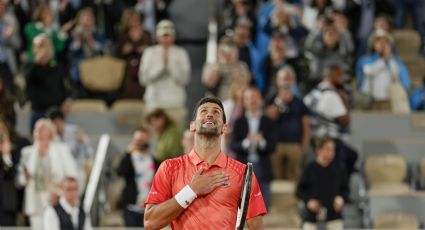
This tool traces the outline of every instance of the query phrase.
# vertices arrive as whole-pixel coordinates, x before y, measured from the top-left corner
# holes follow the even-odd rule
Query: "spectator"
[[[298,65],[296,59],[290,58],[287,57],[286,47],[285,36],[284,34],[277,30],[271,34],[271,40],[268,48],[269,52],[266,57],[263,64],[263,69],[265,78],[264,83],[265,87],[263,91],[263,95],[267,95],[277,90],[276,84],[276,75],[279,70],[284,67],[290,66],[294,67]]]
[[[335,149],[335,144],[331,137],[325,137],[318,140],[316,146],[316,152],[317,156],[316,161],[307,165],[298,184],[296,193],[297,197],[303,201],[306,209],[303,218],[303,225],[302,229],[318,229],[319,222],[324,222],[326,226],[326,229],[343,229],[342,211],[344,204],[344,202],[348,200],[348,183],[344,173],[340,173],[344,170],[334,163]]]
[[[304,102],[311,112],[311,119],[312,133],[314,138],[322,138],[325,136],[329,136],[333,138],[336,146],[336,162],[340,163],[348,175],[347,179],[355,169],[355,164],[358,156],[357,152],[348,145],[348,137],[350,126],[350,114],[348,102],[348,95],[343,87],[344,79],[344,75],[341,66],[337,63],[333,63],[325,68],[323,79],[316,88],[312,90],[309,94],[304,97]]]
[[[220,41],[217,53],[217,63],[211,64],[205,63],[203,70],[202,81],[211,94],[215,95],[222,100],[229,100],[232,96],[230,90],[233,86],[245,85],[250,83],[251,79],[249,70],[247,66],[243,61],[239,61],[239,52],[237,47],[235,43],[224,36]]]
[[[59,30],[55,29],[53,14],[50,9],[48,5],[41,4],[37,7],[33,14],[33,21],[26,25],[24,29],[25,36],[27,43],[27,54],[26,61],[30,63],[35,61],[36,56],[35,51],[33,47],[35,37],[41,34],[45,34],[50,40],[52,44],[52,58],[60,52],[64,50],[68,36],[68,31],[73,27],[74,23],[73,21],[64,24]]]
[[[173,0],[138,0],[134,7],[144,18],[144,27],[153,35],[155,35],[155,25],[162,20],[167,19],[169,18],[168,11],[168,9],[172,1]]]
[[[15,101],[14,95],[13,97],[10,92],[4,83],[4,79],[0,78],[0,119],[1,119],[12,126],[15,127],[16,123],[16,113],[14,105]]]
[[[70,68],[71,78],[72,82],[78,85],[81,83],[80,70],[79,66],[82,61],[89,58],[99,55],[103,54],[105,50],[105,40],[104,35],[96,31],[96,26],[95,17],[92,8],[84,8],[78,12],[76,19],[76,25],[72,32],[72,40],[69,47],[70,51],[71,61],[71,70]]]
[[[56,106],[60,107],[67,96],[64,80],[66,76],[67,76],[63,67],[52,59],[53,51],[50,39],[44,34],[41,34],[34,38],[33,46],[35,57],[34,63],[29,64],[28,70],[26,74],[26,85],[27,97],[31,104],[31,129],[32,131],[36,121],[40,118],[45,116],[45,114],[50,107]]]
[[[221,14],[222,12],[222,26],[224,30],[233,28],[233,26],[237,23],[237,19],[240,17],[244,17],[248,18],[251,23],[253,23],[253,26],[251,28],[251,36],[255,34],[255,28],[256,30],[255,22],[256,18],[255,17],[255,6],[253,2],[249,0],[228,0],[223,3]]]
[[[245,112],[234,124],[231,141],[231,148],[236,155],[237,160],[243,163],[249,162],[253,163],[253,168],[258,180],[262,194],[264,198],[266,206],[269,210],[271,203],[271,190],[270,183],[273,178],[273,174],[270,157],[275,148],[275,143],[274,122],[262,114],[262,101],[261,92],[255,88],[247,88],[243,93],[243,104]]]
[[[90,216],[85,213],[82,207],[79,203],[80,192],[77,178],[69,177],[65,177],[61,185],[61,196],[58,203],[47,208],[44,214],[44,222],[45,230],[66,230],[71,229],[88,230],[92,230],[92,228]]]
[[[78,180],[79,178],[80,186],[78,187],[84,188],[87,177],[85,169],[90,165],[94,156],[94,151],[91,145],[87,135],[81,128],[76,125],[66,122],[64,113],[57,107],[52,107],[54,108],[49,109],[46,115],[51,121],[54,125],[56,129],[60,142],[67,144],[70,149],[73,156],[77,164],[79,175]]]
[[[0,122],[0,226],[16,226],[16,219],[18,211],[18,199],[17,190],[15,186],[16,166],[12,160],[12,155],[11,151],[12,149],[6,126],[6,125]]]
[[[310,31],[315,29],[320,26],[320,22],[324,15],[330,11],[328,10],[332,10],[333,6],[331,0],[309,0],[310,3],[305,5],[303,9],[303,15],[302,19],[303,23]]]
[[[123,156],[117,170],[118,175],[125,179],[125,186],[122,195],[122,204],[124,208],[124,221],[126,227],[143,227],[143,221],[144,209],[143,205],[148,195],[157,166],[155,161],[149,150],[150,146],[150,135],[148,130],[143,127],[139,127],[133,134],[133,137],[127,148],[126,152]]]
[[[142,99],[144,94],[145,89],[144,86],[140,85],[138,81],[138,73],[140,66],[141,57],[146,47],[151,45],[151,37],[149,32],[145,31],[140,16],[136,10],[129,9],[125,10],[121,20],[120,31],[121,32],[117,42],[117,52],[118,56],[126,61],[126,70],[122,85],[120,98],[127,98]]]
[[[182,132],[179,126],[175,124],[173,120],[166,114],[164,110],[160,109],[156,109],[150,113],[146,116],[146,120],[153,130],[154,130],[158,137],[158,141],[154,152],[154,156],[157,161],[161,162],[167,159],[175,157],[183,153],[183,149],[180,142],[182,138]]]
[[[30,100],[33,116],[35,111],[39,117],[43,117],[45,111],[48,107],[56,105],[61,105],[66,96],[65,88],[64,84],[65,72],[64,68],[54,60],[52,58],[52,45],[48,37],[44,34],[41,34],[34,39],[33,49],[36,56],[34,62],[29,64],[26,73],[25,71],[26,86],[26,97]]]
[[[405,25],[405,19],[407,14],[410,14],[415,29],[419,34],[421,38],[422,42],[424,46],[422,52],[425,52],[425,19],[424,15],[425,7],[425,2],[422,0],[395,0],[395,25],[397,29],[402,29]]]
[[[70,176],[76,178],[77,174],[77,167],[69,148],[64,144],[55,141],[56,132],[53,124],[48,119],[39,119],[35,125],[34,134],[34,144],[26,147],[22,149],[22,154],[18,169],[18,185],[25,186],[25,203],[24,208],[25,214],[29,216],[32,230],[44,230],[43,219],[44,212],[49,205],[55,205],[58,201],[60,184],[65,178]]]
[[[139,75],[140,84],[144,85],[146,88],[144,99],[147,109],[152,109],[161,108],[167,111],[179,125],[183,126],[186,119],[187,112],[186,107],[186,92],[185,87],[188,83],[190,79],[190,62],[186,50],[178,46],[174,45],[175,37],[175,31],[174,24],[168,20],[164,20],[158,23],[156,32],[158,45],[153,46],[146,49],[142,57]]]
[[[189,153],[192,149],[194,145],[194,133],[192,132],[188,129],[187,129],[183,132],[183,136],[181,144],[182,144],[183,148],[185,153]]]
[[[348,73],[351,67],[352,60],[351,56],[354,49],[352,38],[347,28],[347,19],[341,14],[334,13],[330,16],[326,16],[325,21],[321,29],[311,31],[305,43],[306,55],[310,60],[310,71],[309,82],[307,85],[307,92],[316,86],[323,74],[323,70],[328,63],[341,62],[344,72]]]
[[[397,55],[393,53],[392,46],[394,43],[393,36],[382,30],[376,30],[369,40],[370,48],[372,49],[372,53],[364,56],[359,59],[356,65],[356,77],[359,85],[360,91],[368,95],[372,98],[372,105],[370,106],[372,110],[390,111],[391,109],[389,90],[390,85],[395,81],[400,81],[405,90],[409,90],[410,84],[408,71]]]
[[[310,141],[311,131],[310,126],[309,111],[302,101],[302,100],[295,96],[293,91],[295,79],[295,72],[289,67],[285,67],[278,72],[278,76],[276,80],[277,92],[270,96],[266,101],[265,115],[274,120],[276,129],[276,140],[277,144],[276,149],[272,156],[274,174],[277,179],[285,179],[293,181],[298,180],[303,156],[310,146]]]
[[[21,44],[21,39],[19,35],[19,26],[14,15],[8,11],[7,0],[0,0],[0,76],[1,74],[0,80],[3,80],[3,87],[7,88],[13,96],[15,93],[14,76],[17,71],[17,65],[15,56],[15,52],[20,48]]]

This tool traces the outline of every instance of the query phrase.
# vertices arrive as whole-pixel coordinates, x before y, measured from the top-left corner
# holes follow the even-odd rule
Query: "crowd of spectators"
[[[319,212],[319,200],[311,201],[311,189],[317,189],[317,176],[327,176],[340,169],[345,172],[335,179],[335,196],[323,198],[327,209],[337,209],[337,213],[330,212],[336,219],[340,218],[339,210],[347,198],[346,184],[357,160],[356,151],[349,146],[350,113],[359,95],[369,98],[367,110],[393,111],[393,103],[410,103],[410,110],[421,110],[425,109],[424,86],[412,86],[408,70],[402,58],[398,56],[393,31],[404,27],[406,14],[411,15],[414,28],[419,35],[422,44],[418,54],[425,55],[425,8],[423,0],[263,0],[224,0],[218,11],[219,34],[216,63],[204,63],[201,82],[207,94],[216,96],[223,101],[230,131],[224,135],[222,146],[225,152],[243,162],[253,162],[266,203],[270,208],[270,182],[273,178],[300,181],[298,196],[306,202],[308,223],[317,221],[310,212]],[[178,2],[169,0],[84,1],[78,0],[0,0],[0,146],[0,183],[7,185],[17,176],[16,200],[11,206],[0,196],[0,225],[13,225],[22,204],[33,228],[43,229],[43,212],[59,200],[58,192],[64,179],[71,177],[78,179],[78,187],[83,188],[85,176],[80,173],[93,155],[88,139],[78,127],[67,123],[61,108],[68,98],[98,97],[97,92],[92,92],[83,84],[80,64],[94,57],[115,56],[126,64],[121,87],[107,101],[123,98],[131,98],[143,101],[149,114],[145,118],[150,130],[142,127],[136,131],[117,172],[126,179],[124,220],[130,226],[144,224],[135,221],[143,211],[140,203],[145,197],[151,176],[140,176],[147,170],[152,176],[157,163],[190,150],[190,133],[185,132],[183,141],[183,129],[187,127],[187,86],[191,79],[191,62],[187,51],[176,43],[178,32],[167,14],[169,6]],[[22,105],[27,101],[31,103],[31,129],[33,133],[33,145],[15,131],[16,120],[15,101]],[[305,154],[312,148],[317,148],[318,160],[303,171],[301,167]],[[392,101],[394,92],[403,92],[410,97],[402,101]],[[25,84],[15,84],[18,74],[24,77]],[[158,139],[150,144],[151,135]],[[401,86],[394,91],[394,83]],[[10,187],[2,186],[2,192]]]

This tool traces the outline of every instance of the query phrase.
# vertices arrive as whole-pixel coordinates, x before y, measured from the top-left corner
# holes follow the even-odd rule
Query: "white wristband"
[[[191,189],[189,185],[186,185],[181,191],[174,196],[174,197],[176,200],[180,205],[181,206],[186,209],[193,201],[197,196],[195,192]]]

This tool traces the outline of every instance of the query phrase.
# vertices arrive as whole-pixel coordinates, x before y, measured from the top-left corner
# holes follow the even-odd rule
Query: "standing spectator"
[[[239,53],[238,48],[235,43],[228,38],[224,36],[220,41],[217,53],[217,63],[211,64],[205,63],[203,70],[202,79],[203,83],[209,91],[212,94],[216,96],[220,99],[225,101],[232,97],[230,89],[234,86],[246,85],[250,83],[251,79],[249,70],[247,66],[244,62],[239,60]]]
[[[307,85],[308,91],[315,87],[320,81],[324,69],[329,63],[340,62],[344,71],[348,73],[351,68],[351,64],[352,60],[351,56],[354,49],[353,41],[347,27],[347,20],[342,14],[333,13],[333,14],[325,18],[321,29],[311,31],[305,43],[306,55],[310,60],[310,71],[309,82]]]
[[[45,116],[45,114],[50,107],[55,106],[60,107],[67,96],[64,81],[65,77],[67,76],[63,67],[52,59],[53,52],[52,48],[52,44],[49,38],[45,34],[41,34],[34,38],[33,46],[35,55],[34,63],[29,64],[28,70],[26,74],[27,97],[31,104],[31,129],[32,131],[36,121],[40,118]]]
[[[276,140],[275,142],[274,122],[262,114],[262,99],[261,92],[255,88],[246,88],[243,94],[243,103],[245,112],[235,123],[232,134],[231,143],[231,147],[235,154],[237,160],[243,163],[252,162],[254,171],[259,183],[261,191],[265,201],[266,206],[269,210],[271,203],[271,190],[270,183],[273,178],[272,163],[270,157],[275,148]]]
[[[425,52],[425,19],[424,15],[425,9],[425,1],[421,0],[395,0],[395,25],[397,29],[402,29],[405,24],[406,14],[410,14],[415,29],[419,34],[421,38],[423,44],[423,48],[422,52]]]
[[[391,83],[395,81],[400,81],[405,90],[409,90],[410,84],[408,71],[397,55],[393,53],[392,46],[394,43],[393,37],[384,30],[376,30],[372,35],[369,41],[370,48],[372,49],[372,53],[361,57],[356,64],[356,75],[358,83],[359,83],[360,91],[370,96],[373,100],[371,107],[372,110],[390,111],[391,109],[389,90]]]
[[[277,179],[287,179],[293,181],[298,180],[302,161],[305,151],[309,149],[310,144],[311,130],[310,126],[309,111],[302,101],[294,95],[295,72],[289,67],[285,67],[278,72],[276,82],[277,88],[277,92],[266,100],[266,115],[275,121],[277,146],[275,151],[272,156],[274,174]]]
[[[84,8],[78,12],[76,19],[76,25],[72,33],[72,40],[69,47],[70,51],[71,61],[71,79],[75,84],[79,85],[81,81],[81,75],[79,66],[82,61],[89,58],[99,55],[103,54],[105,50],[105,39],[103,35],[96,30],[96,23],[94,14],[92,8]]]
[[[85,170],[86,166],[91,164],[91,162],[94,157],[94,151],[87,136],[81,128],[76,125],[66,122],[64,113],[57,107],[53,107],[47,112],[46,117],[49,118],[54,125],[56,129],[60,142],[67,144],[70,149],[73,156],[77,164],[79,175],[78,179],[81,189],[85,187],[87,176]]]
[[[186,119],[187,112],[186,107],[186,91],[185,87],[188,83],[190,79],[190,61],[186,50],[178,46],[174,45],[175,37],[175,31],[174,24],[168,20],[164,20],[158,23],[156,31],[158,45],[147,48],[142,56],[139,77],[140,84],[145,85],[146,89],[144,99],[147,109],[161,108],[167,111],[179,125],[183,126]]]
[[[336,147],[336,162],[339,162],[349,176],[354,170],[355,164],[358,156],[356,151],[347,145],[350,126],[350,114],[348,102],[348,96],[343,87],[344,79],[344,74],[341,67],[338,63],[329,65],[325,69],[323,79],[316,88],[312,90],[309,94],[304,97],[304,102],[311,112],[311,122],[313,137],[316,138],[322,138],[325,136],[329,136],[334,139]]]
[[[67,177],[76,177],[78,173],[76,163],[72,156],[69,148],[64,144],[55,141],[56,133],[54,125],[47,119],[41,119],[36,122],[34,133],[34,144],[26,147],[22,149],[22,154],[18,169],[18,185],[25,186],[25,204],[24,208],[25,214],[29,216],[32,230],[44,230],[43,219],[44,212],[48,206],[58,203],[60,183]]]
[[[144,25],[147,30],[153,35],[155,34],[155,26],[159,21],[170,18],[169,17],[168,12],[169,5],[171,4],[172,0],[137,0],[137,2],[134,6],[134,7],[144,18]]]
[[[68,230],[72,229],[87,230],[92,230],[91,220],[89,216],[85,213],[82,207],[79,202],[80,192],[77,178],[70,177],[66,177],[63,181],[61,185],[61,196],[58,203],[47,208],[44,214],[44,222],[45,230]]]
[[[19,25],[16,20],[16,19],[12,13],[8,11],[7,0],[0,0],[0,70],[1,80],[3,80],[3,87],[7,88],[13,96],[15,93],[14,76],[17,71],[17,65],[15,56],[15,52],[20,48],[21,44],[21,39],[19,35]]]
[[[192,149],[194,145],[194,133],[188,129],[186,129],[183,133],[182,141],[181,145],[182,144],[184,151],[184,153],[189,153]]]
[[[166,114],[164,110],[160,109],[156,109],[150,113],[146,116],[146,120],[151,127],[157,135],[158,139],[155,149],[154,154],[155,159],[160,162],[177,156],[183,154],[183,149],[181,144],[182,134],[181,128]]]
[[[136,10],[129,9],[125,10],[121,20],[120,31],[121,32],[117,42],[117,52],[118,56],[126,61],[126,70],[122,85],[120,98],[130,98],[139,99],[143,98],[145,89],[144,86],[140,85],[138,81],[138,73],[140,66],[141,57],[145,48],[151,44],[151,37],[149,32],[145,31],[140,16]]]
[[[31,131],[35,123],[38,119],[44,116],[48,108],[55,106],[60,106],[66,98],[66,94],[64,80],[65,76],[66,76],[64,68],[58,63],[52,59],[53,50],[52,49],[52,44],[48,37],[44,34],[41,34],[34,38],[33,46],[34,52],[36,56],[34,62],[29,64],[25,77],[26,81],[26,94],[27,98],[31,103]]]
[[[304,223],[302,229],[318,229],[318,222],[321,221],[326,223],[326,229],[343,229],[342,210],[345,202],[348,198],[348,184],[345,173],[340,173],[344,170],[339,165],[334,163],[335,149],[335,144],[330,137],[323,137],[317,141],[316,148],[317,157],[315,162],[310,163],[303,172],[302,176],[298,184],[296,193],[297,197],[305,203],[306,212],[303,218]]]
[[[143,227],[143,221],[144,209],[143,205],[148,195],[157,166],[155,161],[149,150],[150,144],[150,135],[147,129],[140,127],[133,133],[133,137],[127,148],[126,152],[122,158],[117,170],[118,175],[125,179],[125,186],[122,195],[122,203],[124,207],[124,219],[126,227]]]
[[[33,14],[33,21],[26,25],[25,24],[24,32],[27,44],[27,54],[26,61],[31,62],[35,60],[36,56],[35,51],[33,48],[33,41],[38,35],[43,34],[47,35],[50,40],[52,44],[52,57],[54,57],[60,52],[64,50],[68,36],[68,31],[73,27],[74,23],[73,21],[68,22],[63,25],[58,31],[54,24],[54,16],[48,5],[41,4],[37,7]]]
[[[0,119],[12,126],[15,127],[16,123],[16,113],[14,105],[15,101],[14,95],[13,97],[10,92],[4,83],[4,81],[1,77],[0,79]]]
[[[16,226],[16,217],[19,210],[18,207],[18,197],[17,190],[15,186],[16,166],[12,160],[11,147],[11,141],[10,141],[6,126],[0,122],[0,226]]]

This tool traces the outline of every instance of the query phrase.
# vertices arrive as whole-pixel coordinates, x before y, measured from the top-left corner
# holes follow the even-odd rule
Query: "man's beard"
[[[207,136],[219,136],[218,128],[216,127],[209,127],[201,126],[198,132],[198,134],[204,135]]]

